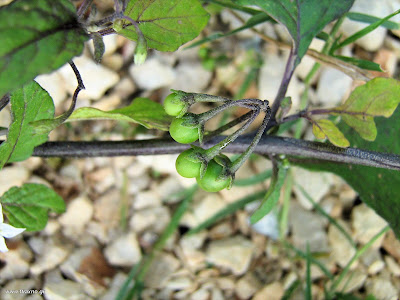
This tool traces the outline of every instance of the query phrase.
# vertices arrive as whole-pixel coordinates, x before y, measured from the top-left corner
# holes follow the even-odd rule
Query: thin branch
[[[10,94],[8,93],[4,95],[0,100],[0,111],[2,111],[6,105],[10,102]]]
[[[84,0],[83,2],[77,11],[78,18],[81,19],[82,19],[84,15],[89,8],[93,1],[94,0]]]
[[[264,136],[259,142],[254,151],[254,153],[265,155],[274,154],[282,154],[290,156],[295,156],[304,157],[315,160],[331,161],[341,163],[354,164],[396,170],[400,170],[400,155],[388,154],[353,148],[340,148],[328,144],[317,142],[313,142],[289,138],[270,136]],[[149,140],[127,141],[116,141],[72,142],[48,142],[35,148],[34,152],[34,156],[47,157],[75,157],[79,158],[88,157],[105,157],[124,156],[147,155],[170,154],[178,154],[185,150],[190,148],[191,145],[179,144],[171,139],[153,139]],[[254,136],[253,135],[239,136],[236,141],[230,144],[225,150],[226,153],[243,153],[251,142]],[[220,136],[206,142],[204,147],[210,147],[222,140],[225,136]]]

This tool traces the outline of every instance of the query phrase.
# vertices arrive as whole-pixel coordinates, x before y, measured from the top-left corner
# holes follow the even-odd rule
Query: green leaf
[[[94,54],[94,58],[97,63],[100,63],[105,51],[105,46],[102,35],[96,32],[91,34],[93,40]]]
[[[358,21],[360,22],[372,24],[381,20],[381,18],[361,13],[353,12],[347,12],[346,17],[354,21]],[[400,29],[400,24],[396,22],[386,20],[381,24],[379,25],[386,28],[390,30],[396,30]]]
[[[318,161],[314,163],[299,160],[297,164],[303,167],[316,171],[325,171],[334,173],[342,177],[360,196],[361,200],[373,209],[378,214],[388,222],[396,234],[400,239],[400,199],[398,194],[400,178],[400,172],[394,170],[390,170],[357,165],[342,164],[334,162]],[[343,121],[337,126],[349,140],[352,146],[361,149],[400,155],[400,140],[398,137],[400,129],[400,109],[397,109],[390,119],[380,117],[376,118],[376,123],[379,133],[375,141],[369,142],[363,139],[347,125]]]
[[[257,14],[248,19],[244,25],[233,30],[227,33],[223,33],[219,32],[213,33],[205,38],[193,43],[185,48],[189,49],[203,44],[209,42],[222,38],[230,36],[242,31],[253,27],[257,25],[271,20],[271,18],[266,14],[262,12],[261,12]]]
[[[331,120],[326,119],[323,119],[319,120],[312,120],[313,126],[313,132],[314,136],[318,139],[323,139],[328,138],[331,143],[339,147],[349,147],[350,145],[349,141],[346,138],[343,134],[335,125]]]
[[[20,187],[12,187],[0,197],[0,202],[3,208],[3,210],[11,225],[20,228],[25,228],[29,231],[38,231],[43,229],[47,223],[49,210],[53,211],[57,213],[61,213],[65,211],[65,204],[62,198],[53,190],[42,184],[36,184],[28,183]]]
[[[203,8],[198,0],[171,0],[167,1],[163,0],[130,0],[125,11],[125,15],[131,18],[137,23],[147,42],[148,47],[161,51],[175,51],[183,44],[197,37],[208,22],[209,15]],[[139,38],[134,26],[129,21],[123,20],[123,30],[117,30],[118,34],[135,41]]]
[[[280,164],[278,168],[274,173],[272,177],[270,185],[267,192],[264,197],[259,207],[253,214],[250,218],[250,222],[253,224],[260,220],[269,213],[271,212],[274,207],[275,207],[279,200],[280,195],[280,191],[284,183],[288,169],[288,168],[285,164]]]
[[[38,84],[33,81],[32,82],[17,90],[11,93],[10,97],[12,118],[12,122],[9,128],[6,141],[1,144],[0,149],[0,169],[9,161],[19,161],[27,159],[32,153],[35,147],[47,141],[48,139],[48,134],[35,134],[30,122],[38,120],[52,118],[54,115],[54,105],[52,100],[48,93]]]
[[[28,82],[40,74],[47,73],[60,67],[74,57],[82,52],[84,44],[88,37],[77,21],[74,5],[68,0],[18,0],[0,8],[0,96]]]
[[[391,78],[376,78],[369,81],[365,84],[356,88],[351,94],[344,104],[331,110],[333,114],[340,115],[345,122],[360,134],[362,138],[371,141],[375,140],[377,135],[377,131],[374,120],[374,117],[379,116],[383,116],[387,118],[391,116],[400,102],[400,82]]]
[[[347,62],[352,64],[363,69],[381,72],[384,72],[379,64],[376,63],[371,61],[361,59],[350,57],[343,56],[337,55],[332,56],[346,62]]]
[[[347,38],[342,42],[336,45],[332,51],[334,51],[345,46],[350,44],[361,38],[374,30],[391,18],[400,13],[400,10],[397,10],[397,11],[393,13],[382,19],[380,19],[359,31]]]
[[[162,105],[158,103],[154,102],[147,98],[135,98],[129,106],[122,108],[106,112],[95,108],[85,107],[75,110],[67,121],[105,119],[123,121],[138,123],[148,128],[155,128],[161,130],[168,131],[169,125],[171,121],[171,117],[166,114]]]
[[[294,65],[297,65],[305,54],[313,38],[329,23],[340,17],[350,9],[353,4],[354,0],[331,1],[329,0],[271,0],[267,1],[263,0],[239,0],[238,3],[245,5],[255,5],[261,8],[267,14],[286,27],[293,39],[295,52],[298,55]]]

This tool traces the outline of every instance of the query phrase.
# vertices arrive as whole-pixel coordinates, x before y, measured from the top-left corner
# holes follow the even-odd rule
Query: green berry
[[[199,176],[200,172],[201,164],[201,162],[194,162],[188,159],[187,157],[192,154],[194,150],[192,149],[188,149],[181,153],[178,157],[175,164],[177,172],[183,177],[188,178],[193,178]]]
[[[197,176],[196,179],[197,182],[202,189],[208,192],[217,192],[223,189],[228,187],[230,180],[229,178],[221,180],[217,180],[217,179],[221,174],[224,168],[213,160],[211,160],[208,165],[205,173],[202,179],[200,176]]]
[[[182,118],[175,118],[171,123],[169,131],[172,138],[179,143],[185,144],[195,142],[199,137],[199,131],[197,127],[187,127],[182,125],[182,123],[186,120]]]
[[[185,103],[181,101],[181,96],[175,93],[170,93],[172,94],[168,95],[164,101],[164,108],[166,113],[171,116],[175,116],[175,117],[181,114],[181,113],[185,108],[186,107]]]

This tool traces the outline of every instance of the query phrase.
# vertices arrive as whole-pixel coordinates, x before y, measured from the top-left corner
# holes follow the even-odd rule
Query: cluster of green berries
[[[210,192],[216,192],[226,188],[230,185],[231,179],[229,176],[223,177],[224,167],[214,159],[212,159],[206,163],[206,169],[202,173],[202,167],[205,163],[196,157],[194,149],[188,149],[179,155],[176,161],[176,168],[178,173],[185,178],[195,178],[200,187],[204,190]],[[171,123],[169,131],[172,138],[179,143],[187,144],[192,143],[198,140],[201,133],[199,127],[188,125],[188,117],[193,114],[187,113],[188,103],[183,100],[184,96],[178,93],[172,93],[166,97],[164,104],[164,108],[167,114],[176,118]]]

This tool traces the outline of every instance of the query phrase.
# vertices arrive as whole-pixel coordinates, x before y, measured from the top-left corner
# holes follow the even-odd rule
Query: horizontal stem
[[[340,148],[324,143],[307,141],[290,138],[270,136],[263,136],[254,150],[254,153],[265,155],[274,154],[280,154],[305,157],[315,160],[321,160],[352,164],[362,165],[396,170],[400,170],[400,155],[388,154],[353,148]],[[167,139],[156,139],[132,141],[115,141],[73,142],[48,142],[35,148],[33,155],[43,157],[73,157],[77,158],[90,157],[103,157],[126,156],[144,155],[177,154],[191,147],[186,144],[179,144],[169,138]],[[225,153],[243,153],[251,142],[254,136],[252,134],[239,137],[225,149]],[[225,137],[221,136],[206,142],[204,147],[210,147],[222,140]]]

